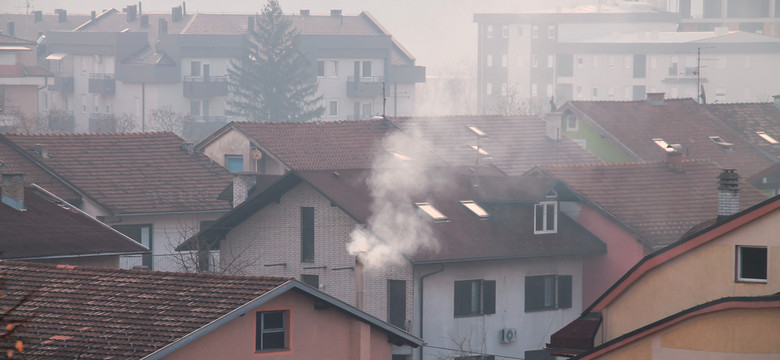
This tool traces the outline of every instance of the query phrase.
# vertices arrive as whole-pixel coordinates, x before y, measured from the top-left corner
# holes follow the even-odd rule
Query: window
[[[470,280],[466,281],[455,281],[454,286],[454,317],[462,317],[495,314],[496,282],[491,280]]]
[[[365,77],[371,77],[372,75],[372,60],[362,61],[362,76]]]
[[[584,61],[583,57],[577,57],[576,59],[577,67],[579,68],[583,68],[583,65]]]
[[[552,68],[554,65],[554,59],[553,55],[548,55],[547,58],[547,66],[548,68]]]
[[[525,278],[525,312],[571,308],[572,304],[572,276],[568,275],[546,275],[542,276],[529,276]]]
[[[487,54],[486,61],[488,67],[492,67],[493,65],[493,59],[492,54]]]
[[[114,226],[114,229],[120,232],[141,244],[152,250],[153,246],[152,231],[152,224],[146,224],[144,225],[120,225]],[[152,253],[144,253],[142,256],[142,266],[151,269],[153,268]]]
[[[476,145],[470,145],[472,149],[473,149],[479,153],[479,155],[484,156],[490,156],[490,154],[482,147],[480,147]]]
[[[552,97],[553,95],[553,85],[551,84],[547,84],[546,87],[546,96],[548,97]]]
[[[201,116],[201,106],[200,101],[191,101],[190,112],[190,116],[196,117]]]
[[[329,114],[331,117],[335,117],[338,116],[338,101],[334,100],[331,100],[329,103]]]
[[[87,112],[86,95],[84,94],[83,93],[81,97],[82,103],[82,112],[86,113]]]
[[[190,63],[191,71],[190,75],[198,77],[201,76],[201,62],[199,61],[191,61]]]
[[[756,134],[766,141],[770,143],[771,144],[776,144],[779,142],[778,141],[764,131],[757,131]]]
[[[486,95],[492,95],[492,83],[489,83],[489,81],[486,85]]]
[[[538,87],[536,83],[533,83],[531,87],[531,95],[534,96],[534,97],[538,95]]]
[[[301,280],[303,283],[316,289],[319,289],[319,276],[317,275],[302,274],[301,276]]]
[[[288,311],[264,311],[256,313],[256,351],[260,352],[286,350],[288,342],[288,336],[287,332],[288,326]]]
[[[508,27],[507,25],[503,25],[502,28],[502,38],[506,39],[508,36]]]
[[[328,62],[330,66],[329,65],[330,72],[329,76],[333,78],[334,78],[338,77],[339,73],[338,68],[339,70],[338,61],[339,60],[332,60]]]
[[[553,233],[557,232],[557,201],[548,201],[544,202],[541,202],[535,205],[534,210],[534,221],[535,225],[534,230],[534,234],[538,234]]]
[[[538,39],[538,27],[537,25],[533,25],[532,28],[532,38],[536,39],[537,37]]]
[[[767,275],[768,253],[766,247],[737,246],[737,276],[736,280],[742,282],[767,282]]]
[[[321,60],[318,60],[317,63],[317,76],[321,78],[324,77],[325,77],[325,61]]]
[[[532,55],[532,66],[533,68],[537,68],[538,66],[538,55]]]
[[[372,103],[364,103],[366,104],[362,104],[362,111],[365,118],[370,117],[373,113],[372,107]]]
[[[529,351],[525,351],[524,354],[524,359],[527,360],[554,360],[557,358],[553,356],[546,350],[531,350]]]
[[[244,163],[242,155],[225,155],[225,167],[231,172],[244,172]]]
[[[548,38],[551,39],[555,39],[555,26],[553,25],[549,25],[548,28]]]
[[[608,86],[607,91],[609,99],[610,98],[614,98],[614,87],[612,86]]]
[[[613,55],[609,55],[608,58],[608,67],[614,67],[615,65],[615,59]]]
[[[431,203],[424,202],[414,204],[422,211],[431,217],[434,221],[445,221],[449,218],[442,213],[430,204]]]
[[[624,68],[627,69],[631,69],[631,65],[633,60],[633,57],[629,55],[625,55],[624,58],[623,63],[624,61]],[[646,55],[640,55],[644,57]],[[636,56],[635,54],[634,56]]]
[[[598,88],[594,87],[592,90],[592,96],[593,98],[597,98],[598,96]]]
[[[490,39],[491,38],[493,37],[493,26],[491,25],[487,25],[486,28],[486,37]]]
[[[577,131],[578,129],[578,120],[576,116],[570,113],[567,113],[564,117],[565,122],[567,131]]]
[[[314,207],[301,207],[301,262],[313,262],[315,254],[314,247]]]
[[[475,126],[467,126],[467,128],[475,134],[480,137],[485,137],[487,136],[486,133],[481,130]]]
[[[506,54],[503,54],[501,57],[501,66],[503,67],[507,67],[507,63],[508,59]]]
[[[489,217],[489,213],[483,208],[473,200],[463,200],[465,201],[460,201],[461,204],[473,213],[473,214],[482,219],[485,219]]]
[[[388,323],[402,329],[406,329],[406,281],[402,280],[387,280],[387,293]]]

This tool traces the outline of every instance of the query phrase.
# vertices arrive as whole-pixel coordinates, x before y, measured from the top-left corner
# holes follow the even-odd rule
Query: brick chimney
[[[34,21],[35,23],[43,21],[42,11],[38,10],[39,11],[33,11],[34,19]]]
[[[249,193],[250,189],[256,184],[256,178],[257,174],[252,172],[238,172],[233,174],[233,207],[235,207],[247,200]]]
[[[64,9],[55,9],[55,12],[58,16],[58,22],[62,23],[67,22],[67,11]]]
[[[15,36],[15,22],[13,21],[8,21],[7,24],[7,34],[10,36]]]
[[[172,7],[171,14],[171,22],[173,23],[178,21],[182,19],[183,15],[182,6],[178,6],[176,7]]]
[[[162,38],[166,36],[168,32],[168,24],[166,20],[162,18],[158,18],[158,38]]]
[[[132,22],[136,20],[137,16],[137,6],[135,5],[128,5],[126,8],[126,16],[127,22]]]
[[[20,173],[6,173],[1,175],[0,174],[1,180],[0,185],[2,189],[0,197],[3,203],[17,210],[22,211],[26,210],[24,202],[24,174]]]
[[[664,105],[665,103],[665,93],[661,92],[657,92],[659,93],[648,93],[646,94],[647,102],[653,105]]]
[[[740,176],[736,173],[734,169],[723,169],[722,173],[718,176],[718,217],[729,216],[739,212],[739,182]]]
[[[671,145],[668,145],[666,149],[666,163],[669,168],[672,172],[684,172],[682,161],[682,152]]]
[[[546,135],[548,139],[559,141],[561,137],[561,129],[562,113],[558,112],[548,112],[545,116]]]

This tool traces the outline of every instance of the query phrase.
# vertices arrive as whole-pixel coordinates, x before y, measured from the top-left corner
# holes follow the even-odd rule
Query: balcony
[[[54,80],[54,84],[48,86],[48,91],[56,91],[66,93],[74,93],[74,78],[72,74],[56,74]]]
[[[183,82],[183,96],[187,98],[211,98],[221,96],[227,96],[228,92],[227,76],[185,76]]]
[[[49,113],[48,117],[48,121],[49,129],[54,132],[73,132],[75,127],[75,117],[71,111],[56,110]]]
[[[115,75],[113,74],[91,73],[89,80],[89,93],[96,94],[113,95],[115,94],[116,80]]]
[[[380,76],[363,77],[357,76],[349,76],[347,83],[347,96],[353,98],[369,98],[378,97],[382,95],[384,83],[384,78]]]

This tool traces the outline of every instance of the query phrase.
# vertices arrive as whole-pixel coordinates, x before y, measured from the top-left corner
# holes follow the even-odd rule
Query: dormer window
[[[430,204],[431,203],[424,202],[414,204],[422,211],[431,217],[435,221],[444,221],[448,220],[447,216],[446,216]]]
[[[534,205],[534,234],[538,234],[557,233],[557,213],[558,201],[542,201]]]

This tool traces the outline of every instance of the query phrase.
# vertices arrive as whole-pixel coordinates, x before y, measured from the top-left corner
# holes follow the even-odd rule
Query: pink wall
[[[169,355],[164,359],[252,359],[256,360],[293,359],[357,359],[362,360],[390,358],[392,349],[385,332],[353,318],[335,309],[316,310],[313,301],[306,296],[292,292],[288,292],[280,296],[211,332]],[[263,353],[255,353],[255,327],[256,311],[290,310],[289,340],[290,350],[277,352]]]
[[[593,208],[583,205],[576,221],[607,244],[607,253],[585,259],[583,267],[583,307],[588,307],[605,291],[644,256],[644,245],[638,242],[634,236]]]

